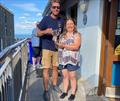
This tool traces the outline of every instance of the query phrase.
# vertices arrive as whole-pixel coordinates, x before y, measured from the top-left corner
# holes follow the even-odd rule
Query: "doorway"
[[[102,43],[101,54],[100,69],[99,82],[98,91],[98,95],[105,95],[106,89],[108,87],[112,87],[113,85],[112,80],[113,82],[113,75],[114,73],[113,68],[115,64],[113,64],[120,61],[120,55],[115,55],[115,52],[116,44],[120,43],[120,42],[116,41],[116,40],[120,37],[116,36],[117,23],[116,24],[118,17],[118,7],[120,2],[119,2],[120,0],[105,0],[104,3],[104,11],[103,18],[102,35]],[[116,85],[113,86],[116,87]]]
[[[70,10],[71,16],[74,20],[75,18],[76,23],[77,21],[77,8],[78,10],[77,5],[79,3],[74,4],[71,8],[71,12]]]

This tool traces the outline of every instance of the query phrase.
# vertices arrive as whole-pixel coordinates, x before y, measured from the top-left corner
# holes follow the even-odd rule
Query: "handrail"
[[[28,38],[24,39],[12,45],[7,47],[2,51],[0,53],[0,62],[2,62],[7,55],[14,49],[20,45],[25,41],[28,40],[26,39]]]
[[[28,51],[29,53],[28,48],[28,43],[27,39],[23,39],[25,40],[22,40],[10,46],[3,50],[0,54],[0,66],[1,64],[0,69],[0,101],[22,101],[21,98],[22,100],[22,95],[24,91],[25,80],[27,71],[28,61],[28,54],[29,56]]]

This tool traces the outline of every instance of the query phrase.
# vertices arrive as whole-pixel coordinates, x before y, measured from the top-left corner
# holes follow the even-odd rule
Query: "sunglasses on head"
[[[53,9],[60,9],[60,6],[52,6]]]

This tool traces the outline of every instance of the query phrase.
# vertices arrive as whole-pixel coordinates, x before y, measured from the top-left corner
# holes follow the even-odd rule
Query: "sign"
[[[120,55],[120,43],[115,49],[115,55]]]

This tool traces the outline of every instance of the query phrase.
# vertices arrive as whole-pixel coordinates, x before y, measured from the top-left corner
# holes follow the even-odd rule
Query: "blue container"
[[[29,56],[30,64],[32,64],[32,45],[31,41],[27,42],[29,43]]]
[[[116,62],[113,62],[112,69],[112,85],[115,86],[120,86],[120,61]]]

